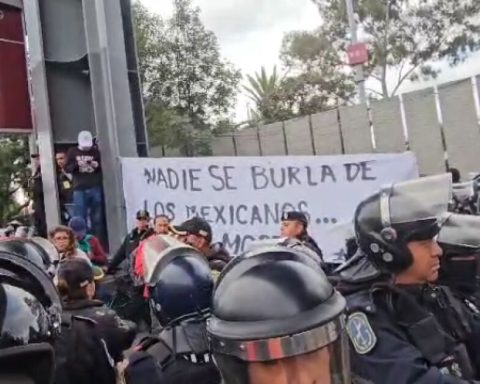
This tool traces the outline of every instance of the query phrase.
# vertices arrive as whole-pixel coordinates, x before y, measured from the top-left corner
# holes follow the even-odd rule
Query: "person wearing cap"
[[[141,241],[151,236],[154,232],[150,225],[151,218],[149,212],[144,210],[139,210],[136,214],[136,226],[124,239],[121,245],[108,265],[107,270],[108,275],[112,273],[126,260],[133,262],[131,259],[135,250],[139,245]]]
[[[78,246],[81,250],[87,254],[93,264],[99,266],[103,266],[107,264],[108,260],[105,252],[98,238],[95,236],[87,233],[87,226],[83,218],[79,217],[74,217],[69,221],[69,226],[74,233]]]
[[[224,384],[290,384],[294,383],[309,384],[351,384],[348,358],[349,351],[345,327],[345,300],[332,286],[318,263],[299,249],[294,249],[275,245],[255,249],[234,259],[218,278],[213,295],[212,315],[207,326],[207,330],[214,359],[222,375]]]
[[[280,232],[282,237],[299,240],[312,250],[319,256],[320,262],[323,262],[323,255],[321,250],[318,245],[313,238],[309,235],[307,231],[308,225],[308,221],[307,216],[302,212],[294,211],[290,211],[284,213],[282,217],[281,228]]]
[[[212,229],[209,223],[201,217],[194,217],[182,223],[180,226],[173,226],[173,232],[183,237],[184,242],[201,252],[207,260],[212,270],[216,273],[221,272],[226,265],[231,259],[228,251],[224,248],[222,243],[212,243]]]
[[[123,358],[123,351],[129,348],[134,339],[136,329],[133,323],[123,320],[112,310],[104,305],[102,301],[94,300],[95,294],[95,279],[93,270],[84,260],[78,259],[72,259],[62,263],[58,271],[57,286],[62,300],[63,314],[77,316],[87,318],[95,321],[98,333],[106,343],[108,351],[115,362],[120,362]]]
[[[78,136],[78,146],[69,149],[67,153],[67,164],[65,168],[67,172],[71,174],[73,178],[73,193],[74,215],[81,217],[87,222],[91,223],[91,232],[104,241],[106,240],[105,228],[104,227],[102,175],[101,159],[99,150],[93,144],[93,137],[90,131],[81,131]]]
[[[346,327],[352,348],[351,360],[353,372],[366,382],[377,384],[431,384],[467,384],[479,383],[478,346],[479,328],[475,328],[473,320],[466,307],[454,296],[449,288],[435,284],[439,276],[442,252],[437,240],[452,194],[451,175],[444,174],[393,184],[383,188],[360,203],[354,215],[355,231],[359,247],[371,265],[356,269],[356,273],[349,278],[363,277],[363,284],[356,284],[359,289],[344,293],[348,307]]]

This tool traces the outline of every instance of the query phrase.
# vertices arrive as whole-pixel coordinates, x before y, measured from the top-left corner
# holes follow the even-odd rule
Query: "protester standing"
[[[106,241],[106,235],[104,226],[103,203],[102,174],[101,159],[99,150],[93,144],[93,139],[92,134],[88,131],[81,131],[78,136],[78,147],[70,148],[68,152],[66,170],[73,175],[73,192],[74,214],[84,219],[92,233],[99,237],[102,241]]]

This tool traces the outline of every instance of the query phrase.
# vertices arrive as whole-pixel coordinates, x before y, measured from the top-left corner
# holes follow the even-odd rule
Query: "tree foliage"
[[[18,216],[21,212],[22,207],[15,199],[18,193],[28,189],[28,181],[31,174],[28,165],[28,142],[27,137],[16,135],[2,135],[0,138],[0,200],[3,204],[0,204],[0,225],[4,225],[10,220]]]
[[[247,75],[247,84],[243,87],[246,93],[256,107],[250,111],[251,117],[255,122],[268,124],[269,123],[286,119],[292,116],[291,108],[288,105],[285,92],[285,86],[284,77],[280,76],[275,66],[269,75],[263,66],[261,70],[253,75]]]
[[[346,103],[354,95],[355,87],[352,77],[345,69],[342,53],[334,48],[328,39],[318,32],[295,31],[285,35],[281,51],[281,59],[289,74],[285,81],[284,87],[288,96],[291,106],[297,114],[304,115],[313,113],[328,109],[338,104]]]
[[[134,4],[135,21],[139,60],[146,104],[147,124],[150,138],[155,145],[163,145],[179,149],[181,154],[191,156],[198,154],[210,154],[209,141],[216,123],[228,117],[230,110],[234,106],[240,74],[233,66],[221,57],[217,40],[213,32],[207,30],[200,19],[200,10],[192,6],[191,0],[174,0],[175,12],[169,20],[162,20],[160,16],[151,13],[138,2]]]
[[[462,62],[474,51],[480,48],[480,1],[476,0],[453,1],[449,0],[356,0],[354,3],[360,38],[369,45],[371,60],[366,69],[367,75],[379,82],[379,96],[388,97],[396,94],[402,84],[409,80],[427,79],[436,77],[440,71],[438,62],[446,61],[453,66]],[[349,42],[349,32],[345,0],[312,0],[318,7],[323,23],[317,33],[334,52],[344,52]],[[391,84],[392,75],[395,81]]]
[[[266,123],[283,120],[299,115],[301,116],[319,112],[347,102],[354,96],[355,86],[351,75],[346,70],[339,51],[333,49],[330,42],[317,32],[295,31],[284,35],[280,56],[284,69],[284,75],[279,76],[275,67],[272,74],[268,75],[263,67],[256,75],[247,77],[248,84],[245,88],[248,95],[255,104],[255,109],[252,113],[254,120]]]

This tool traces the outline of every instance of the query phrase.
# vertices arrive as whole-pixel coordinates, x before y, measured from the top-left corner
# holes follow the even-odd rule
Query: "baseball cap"
[[[76,216],[71,219],[69,223],[69,227],[71,228],[77,238],[84,238],[87,232],[87,226],[85,221],[82,217]]]
[[[142,219],[146,220],[150,220],[150,215],[148,211],[144,210],[139,210],[136,214],[136,219],[138,220],[142,220]]]
[[[58,272],[58,279],[65,280],[69,288],[69,290],[73,291],[86,286],[90,283],[94,281],[94,273],[92,268],[86,261],[79,258],[73,258],[61,263]]]
[[[89,131],[81,131],[78,135],[78,146],[82,149],[88,149],[92,147],[93,145],[93,136],[91,132]]]
[[[297,221],[301,223],[306,227],[308,226],[308,220],[305,214],[301,212],[297,211],[292,211],[288,212],[284,212],[282,216],[282,221]]]
[[[180,226],[175,227],[175,230],[180,233],[184,233],[191,234],[205,238],[208,242],[212,242],[212,230],[210,225],[207,221],[202,218],[198,217],[194,217],[182,223]]]

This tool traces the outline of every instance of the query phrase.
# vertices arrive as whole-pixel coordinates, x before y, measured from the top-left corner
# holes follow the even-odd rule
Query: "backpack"
[[[93,319],[62,313],[61,330],[61,334],[55,345],[55,362],[56,368],[55,377],[56,375],[55,384],[90,384],[94,383],[111,384],[115,384],[115,364],[108,352],[105,341],[99,335],[96,327],[96,323]]]

